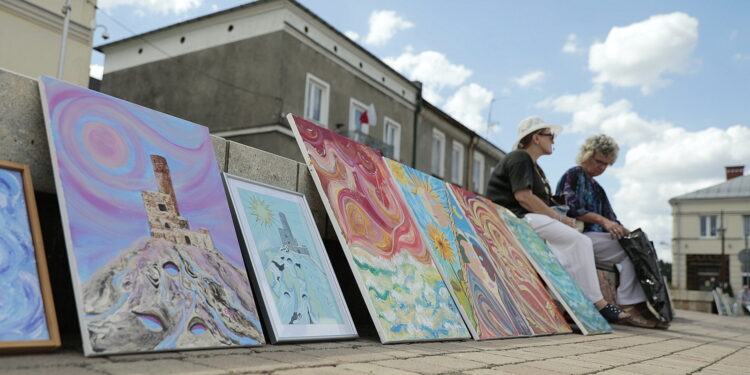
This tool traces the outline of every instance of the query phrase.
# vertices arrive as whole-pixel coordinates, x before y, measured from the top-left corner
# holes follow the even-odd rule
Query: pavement
[[[350,341],[279,345],[267,345],[258,347],[126,355],[86,358],[80,349],[68,348],[45,354],[0,356],[0,375],[88,375],[153,374],[185,374],[206,375],[263,373],[280,375],[333,374],[502,374],[743,374],[750,374],[750,316],[728,317],[678,309],[670,330],[657,330],[615,325],[613,334],[589,336],[576,334],[480,341],[453,341],[383,345],[373,336]]]

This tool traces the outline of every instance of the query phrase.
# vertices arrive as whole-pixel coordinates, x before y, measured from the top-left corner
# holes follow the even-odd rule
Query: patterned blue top
[[[606,194],[604,190],[593,178],[589,178],[584,172],[582,167],[577,166],[568,170],[561,178],[557,185],[556,190],[556,195],[565,195],[566,203],[569,207],[568,216],[575,218],[590,212],[598,214],[608,219],[619,223]],[[584,223],[584,232],[606,232],[603,227],[597,224]]]

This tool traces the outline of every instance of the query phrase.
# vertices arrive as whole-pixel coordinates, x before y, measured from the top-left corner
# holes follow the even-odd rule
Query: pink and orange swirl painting
[[[572,331],[528,260],[515,237],[499,215],[493,202],[453,185],[448,184],[450,190],[478,236],[483,240],[505,284],[516,286],[509,289],[534,333],[538,335],[546,334],[567,333]]]
[[[288,115],[289,119],[314,180],[328,211],[378,331],[382,342],[390,342],[470,338],[469,333],[441,277],[432,261],[427,247],[379,152],[296,116]]]

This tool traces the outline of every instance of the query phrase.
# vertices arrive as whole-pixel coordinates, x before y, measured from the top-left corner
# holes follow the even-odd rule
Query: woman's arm
[[[604,230],[612,234],[613,238],[618,239],[621,237],[630,233],[630,231],[619,223],[615,221],[610,220],[601,215],[591,212],[585,214],[577,217],[577,219],[588,223],[597,224],[601,226]]]
[[[543,214],[553,219],[558,220],[567,225],[575,229],[575,219],[570,218],[556,213],[542,201],[542,200],[532,193],[531,189],[527,188],[525,189],[521,189],[514,192],[514,196],[521,206],[528,211],[532,213]]]

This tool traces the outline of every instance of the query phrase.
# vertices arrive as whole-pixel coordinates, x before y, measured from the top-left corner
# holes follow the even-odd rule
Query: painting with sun
[[[481,242],[477,237],[449,194],[443,181],[407,166],[391,160],[385,159],[394,178],[411,210],[438,268],[450,291],[473,337],[477,340],[510,337],[527,336],[533,333],[512,297],[509,289],[513,285],[506,285],[499,277],[495,266]]]
[[[261,312],[272,342],[297,341],[357,337],[356,330],[304,195],[224,173],[224,180],[239,231],[244,239],[243,249],[254,285],[259,289],[256,295],[261,305]]]
[[[469,338],[470,334],[444,282],[431,258],[427,244],[423,239],[407,205],[403,199],[380,153],[370,148],[299,117],[289,114],[288,119],[335,231],[373,321],[383,343]]]
[[[44,76],[39,84],[70,267],[85,355],[91,355],[256,345],[264,341],[258,314],[207,128],[124,101]]]

